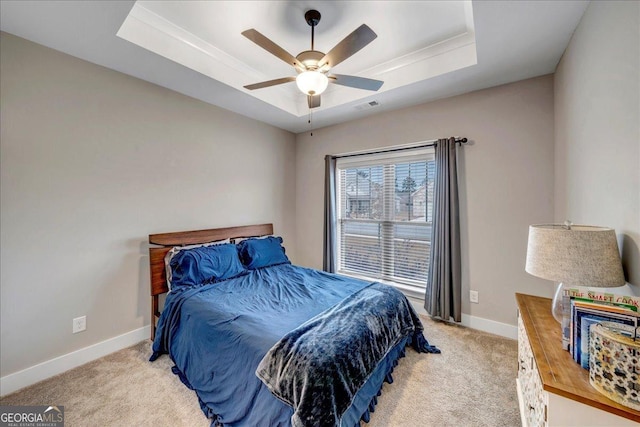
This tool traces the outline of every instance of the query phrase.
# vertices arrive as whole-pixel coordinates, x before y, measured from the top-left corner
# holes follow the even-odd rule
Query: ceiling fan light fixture
[[[296,78],[296,83],[299,89],[306,95],[310,95],[312,96],[319,95],[324,92],[328,85],[328,79],[326,75],[320,72],[316,71],[306,71],[299,74]]]

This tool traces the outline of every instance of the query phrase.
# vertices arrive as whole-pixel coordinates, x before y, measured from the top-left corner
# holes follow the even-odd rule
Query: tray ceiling
[[[0,30],[4,31],[80,58],[165,87],[198,99],[293,132],[308,130],[306,99],[293,83],[252,91],[245,90],[242,86],[260,81],[295,75],[294,69],[240,35],[245,30],[254,27],[293,55],[310,48],[310,28],[303,18],[305,10],[318,9],[323,17],[315,31],[316,49],[326,52],[364,22],[379,36],[363,49],[335,67],[335,72],[383,80],[385,85],[376,93],[332,84],[322,96],[322,107],[313,110],[313,127],[317,128],[434,100],[553,72],[588,3],[584,1],[505,1],[245,1],[139,1],[125,0],[73,1],[4,1],[0,2]]]
[[[310,49],[311,29],[303,18],[309,7],[302,2],[197,2],[137,1],[117,34],[124,39],[257,98],[298,117],[308,114],[307,99],[293,83],[252,91],[244,89],[243,85],[297,74],[294,69],[242,36],[241,31],[254,28],[294,55]],[[317,5],[323,17],[315,30],[315,49],[326,52],[364,22],[379,35],[373,42],[335,68],[333,72],[377,79],[385,82],[378,94],[476,64],[476,54],[471,1],[413,2],[331,2]],[[372,95],[371,91],[332,85],[322,94],[322,106],[314,112],[363,99]]]

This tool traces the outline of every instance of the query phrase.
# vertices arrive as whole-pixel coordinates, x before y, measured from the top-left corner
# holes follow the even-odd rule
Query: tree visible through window
[[[343,160],[339,158],[337,179],[338,191],[338,272],[363,276],[377,280],[383,279],[423,289],[426,285],[429,261],[435,167],[432,149],[421,149],[402,155],[396,154],[386,159],[379,156],[365,156]]]

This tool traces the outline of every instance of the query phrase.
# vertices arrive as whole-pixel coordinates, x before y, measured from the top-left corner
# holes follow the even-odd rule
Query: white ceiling
[[[294,55],[310,49],[311,30],[303,17],[307,7],[302,3],[264,1],[218,2],[192,2],[138,1],[118,32],[118,36],[266,102],[300,118],[308,114],[307,98],[292,83],[252,91],[242,88],[247,84],[296,75],[294,68],[266,51],[241,35],[244,30],[255,28]],[[374,41],[352,57],[337,66],[335,72],[383,80],[384,84],[378,94],[432,77],[476,64],[476,54],[471,1],[417,2],[351,2],[322,4],[324,15],[315,31],[315,49],[325,53],[364,22],[381,33]],[[322,105],[315,113],[366,98],[374,92],[331,85],[322,96]]]
[[[304,11],[318,9],[323,16],[315,31],[315,49],[326,52],[364,22],[378,34],[378,38],[352,57],[337,65],[335,72],[382,80],[386,82],[377,93],[332,84],[322,96],[322,107],[313,110],[313,127],[317,128],[373,114],[553,72],[588,3],[584,1],[386,1],[256,1],[252,2],[214,1],[2,1],[0,5],[0,29],[35,42],[86,60],[142,79],[296,133],[308,130],[306,99],[293,83],[252,91],[242,88],[247,84],[295,75],[294,69],[242,36],[244,30],[254,28],[294,55],[310,48],[310,28],[304,20]],[[378,107],[368,107],[370,101],[377,101]]]

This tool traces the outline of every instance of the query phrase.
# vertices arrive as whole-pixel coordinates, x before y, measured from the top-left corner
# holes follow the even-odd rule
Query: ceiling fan
[[[365,24],[362,25],[346,37],[327,53],[314,50],[314,29],[321,19],[321,14],[316,10],[310,10],[305,13],[305,20],[311,28],[311,49],[299,53],[296,58],[255,29],[245,30],[242,35],[277,57],[294,67],[298,75],[271,80],[244,86],[248,91],[296,81],[298,87],[307,97],[309,109],[320,107],[320,95],[326,88],[329,82],[340,85],[374,91],[378,90],[382,85],[383,81],[348,75],[330,73],[331,69],[363,48],[377,37],[376,33]]]

